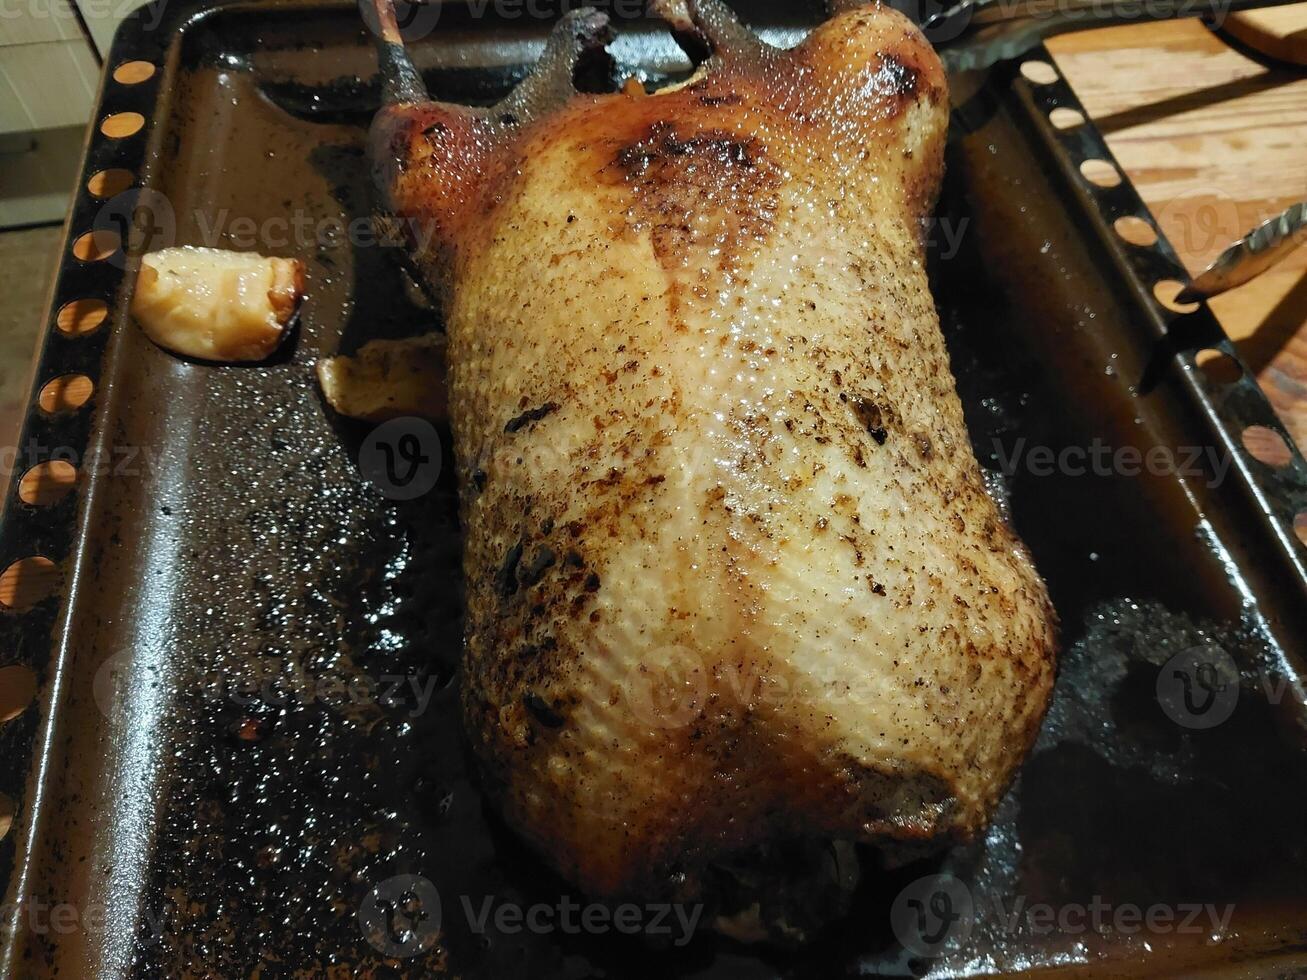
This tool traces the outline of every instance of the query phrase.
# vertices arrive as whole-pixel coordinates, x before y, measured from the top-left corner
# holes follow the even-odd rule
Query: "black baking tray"
[[[351,4],[285,0],[256,4],[187,0],[138,11],[117,34],[88,144],[23,437],[31,466],[70,449],[81,468],[74,491],[48,507],[27,504],[11,486],[0,531],[0,560],[45,555],[62,571],[61,586],[29,610],[0,615],[0,658],[36,672],[35,702],[0,728],[0,786],[16,815],[0,849],[8,919],[0,961],[5,977],[635,977],[798,977],[983,974],[1291,976],[1307,966],[1307,788],[1302,719],[1307,550],[1294,534],[1294,517],[1307,509],[1307,469],[1299,452],[1274,469],[1243,450],[1242,429],[1263,424],[1288,437],[1207,308],[1176,314],[1154,299],[1153,283],[1185,276],[1169,244],[1130,246],[1112,230],[1119,216],[1152,220],[1127,180],[1103,189],[1080,175],[1083,159],[1112,159],[1092,124],[1054,128],[1049,110],[1081,107],[1062,79],[1035,85],[1013,65],[955,79],[956,129],[930,251],[932,281],[978,458],[1051,588],[1066,644],[1054,703],[1037,744],[983,841],[867,878],[850,914],[804,950],[751,949],[704,933],[683,945],[610,932],[475,930],[464,908],[582,902],[484,808],[456,711],[461,620],[459,534],[446,431],[443,472],[431,493],[394,501],[363,476],[357,459],[370,427],[337,419],[322,404],[310,367],[319,356],[429,329],[440,321],[389,249],[366,240],[369,192],[363,133],[379,97],[370,37]],[[185,362],[152,346],[126,314],[140,249],[174,243],[227,245],[305,259],[311,285],[292,344],[269,364],[236,368]],[[411,50],[437,98],[486,103],[524,75],[550,26],[520,5],[444,6]],[[974,902],[964,932],[930,958],[899,948],[889,913],[904,889],[933,874],[955,875]],[[655,82],[689,68],[658,24],[620,22],[617,69]],[[1239,675],[1220,724],[1167,694],[1178,666],[1230,663]],[[1168,454],[1182,471],[1125,465],[1049,475],[1031,452],[1101,447]],[[750,3],[745,18],[778,41],[794,40],[823,13],[804,4]],[[115,215],[136,215],[126,248],[92,263],[74,257],[73,242]],[[46,381],[75,372],[94,381],[94,396],[77,411],[47,414],[36,399]],[[101,298],[110,312],[98,330],[72,336],[56,327],[66,303]],[[136,189],[106,203],[84,189],[95,172],[127,168]],[[1171,923],[1133,931],[1111,917],[1129,906],[1170,908]],[[145,117],[139,134],[108,139],[98,121],[124,111]],[[148,80],[124,85],[111,74],[129,60],[156,66]],[[1224,371],[1198,369],[1198,352],[1220,352]]]

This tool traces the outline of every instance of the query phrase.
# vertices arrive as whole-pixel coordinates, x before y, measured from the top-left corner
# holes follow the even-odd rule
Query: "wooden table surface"
[[[1048,44],[1054,58],[1192,275],[1200,272],[1225,247],[1260,222],[1307,198],[1307,68],[1265,65],[1236,50],[1194,19],[1169,23],[1125,26],[1061,36]],[[1212,300],[1211,306],[1253,370],[1300,448],[1307,448],[1307,242],[1295,254],[1257,280]]]

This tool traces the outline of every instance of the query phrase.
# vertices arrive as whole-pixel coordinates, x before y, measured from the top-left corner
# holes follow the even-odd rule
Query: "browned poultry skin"
[[[985,492],[968,438],[923,267],[920,228],[938,190],[949,104],[939,59],[907,19],[880,5],[839,15],[791,53],[762,48],[710,5],[691,6],[717,50],[702,74],[676,91],[526,99],[492,112],[431,103],[385,109],[373,128],[380,186],[411,238],[422,274],[442,293],[449,338],[451,416],[463,496],[467,601],[465,716],[491,792],[509,821],[567,876],[595,895],[692,893],[706,864],[756,844],[801,837],[888,843],[968,837],[981,830],[1034,737],[1054,678],[1055,619],[1043,584]]]

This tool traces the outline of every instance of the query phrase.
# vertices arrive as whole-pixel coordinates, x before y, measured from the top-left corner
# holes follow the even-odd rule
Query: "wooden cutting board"
[[[1300,65],[1307,65],[1307,3],[1234,13],[1225,19],[1222,30],[1253,49],[1280,60]]]
[[[1051,53],[1192,275],[1198,273],[1231,242],[1265,219],[1307,197],[1307,69],[1290,65],[1269,66],[1250,59],[1194,19],[1169,23],[1125,26],[1061,36],[1048,43]],[[1307,448],[1307,242],[1302,249],[1257,280],[1213,300],[1211,306],[1238,346],[1298,445]]]

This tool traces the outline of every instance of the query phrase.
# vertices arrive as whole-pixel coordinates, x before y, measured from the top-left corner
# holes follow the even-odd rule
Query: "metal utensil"
[[[1210,298],[1249,282],[1285,258],[1307,239],[1307,202],[1299,202],[1259,225],[1225,250],[1212,264],[1177,295],[1177,301],[1186,303]]]
[[[924,20],[920,26],[939,51],[947,69],[954,71],[981,69],[1025,54],[1050,37],[1063,33],[1125,23],[1160,21],[1203,15],[1218,20],[1235,11],[1280,5],[1293,0],[1149,0],[1148,4],[1135,0],[960,0]]]

